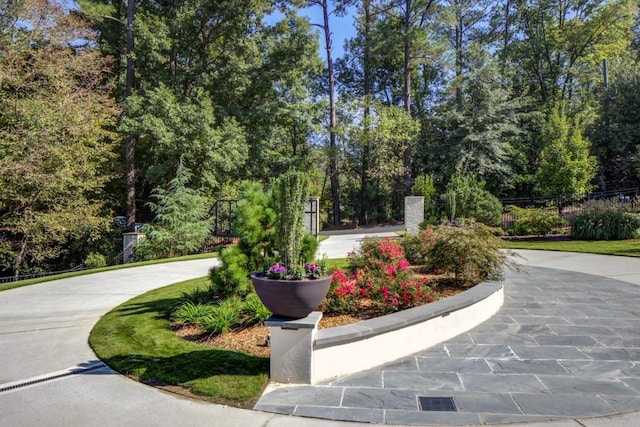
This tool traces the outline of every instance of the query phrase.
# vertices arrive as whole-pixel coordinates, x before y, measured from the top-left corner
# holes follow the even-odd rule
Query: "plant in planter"
[[[308,179],[302,172],[289,172],[277,179],[273,191],[273,204],[276,215],[275,226],[275,239],[276,253],[280,261],[265,268],[265,271],[252,274],[251,278],[256,292],[266,307],[276,316],[287,318],[304,318],[321,304],[329,289],[332,276],[326,274],[325,263],[313,264],[303,264],[302,254],[305,230],[303,220],[305,199],[307,195]]]

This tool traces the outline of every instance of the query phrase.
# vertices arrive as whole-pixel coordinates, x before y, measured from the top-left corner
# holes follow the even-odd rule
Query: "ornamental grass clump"
[[[324,312],[351,314],[361,311],[373,311],[383,314],[406,309],[437,300],[437,295],[429,285],[427,278],[414,276],[409,267],[409,263],[405,258],[403,249],[398,242],[387,239],[368,239],[364,240],[360,248],[349,255],[349,271],[339,270],[334,271],[331,288],[322,308]]]
[[[594,200],[585,203],[583,211],[577,214],[572,218],[571,225],[571,234],[574,239],[579,240],[624,240],[638,237],[640,234],[640,214],[631,212],[632,205],[627,203],[622,203],[616,200]]]

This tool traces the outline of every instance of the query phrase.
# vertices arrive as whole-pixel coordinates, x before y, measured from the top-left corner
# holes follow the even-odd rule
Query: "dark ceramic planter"
[[[265,306],[276,316],[284,318],[295,319],[303,318],[315,310],[323,301],[329,290],[332,279],[332,275],[327,276],[317,279],[289,280],[268,279],[263,273],[255,273],[250,276],[257,294]]]

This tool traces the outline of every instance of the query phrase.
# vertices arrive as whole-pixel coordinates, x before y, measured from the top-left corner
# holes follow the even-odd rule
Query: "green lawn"
[[[168,310],[176,304],[182,294],[210,284],[207,277],[179,283],[155,290],[134,298],[117,307],[104,316],[95,326],[88,341],[99,358],[116,371],[152,385],[174,385],[181,386],[213,402],[240,407],[251,408],[268,382],[269,359],[196,344],[178,337],[171,329],[166,315]]]
[[[616,241],[578,241],[568,240],[550,241],[542,240],[524,241],[505,241],[505,248],[512,249],[527,249],[538,250],[561,251],[589,253],[611,255],[640,257],[640,239]]]
[[[183,387],[209,401],[244,408],[251,408],[268,382],[269,358],[259,357],[219,348],[214,348],[189,342],[179,337],[171,330],[167,315],[168,311],[177,304],[182,294],[210,285],[209,279],[205,277],[175,284],[149,292],[134,298],[113,309],[99,320],[91,332],[89,343],[99,358],[116,371],[152,385],[170,385]],[[331,268],[343,268],[348,264],[346,259],[328,260]]]

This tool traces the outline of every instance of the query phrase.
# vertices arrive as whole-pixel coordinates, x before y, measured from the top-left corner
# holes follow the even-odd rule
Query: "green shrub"
[[[251,281],[248,276],[250,272],[247,267],[248,263],[248,259],[247,255],[243,253],[239,247],[235,246],[231,246],[224,249],[220,252],[220,258],[221,262],[220,266],[214,267],[210,271],[210,277],[212,285],[212,292],[219,298],[224,298],[232,296],[244,296],[253,290]]]
[[[558,214],[556,208],[549,209],[527,208],[522,208],[510,205],[507,209],[512,215],[514,222],[507,227],[508,231],[511,235],[534,235],[543,236],[549,234],[555,229],[563,226],[563,220]]]
[[[431,243],[425,245],[428,249],[425,266],[428,271],[440,274],[453,273],[457,281],[465,285],[472,285],[484,280],[499,280],[502,276],[502,268],[507,257],[500,251],[501,245],[501,239],[493,235],[489,228],[479,223],[472,223],[466,226],[459,227],[445,226],[438,226],[433,229],[433,237],[424,233],[425,238],[433,239]]]
[[[306,262],[312,262],[314,261],[319,244],[318,239],[310,233],[305,233],[303,238],[301,252],[301,259]]]
[[[637,237],[640,233],[640,215],[635,213],[628,212],[629,208],[625,205],[615,200],[607,201],[597,201],[596,200],[585,203],[583,212],[574,215],[571,221],[571,233],[572,237],[578,240],[623,240]]]
[[[304,208],[308,192],[309,180],[304,172],[292,171],[280,176],[275,182],[273,193],[273,205],[276,213],[275,230],[275,242],[280,260],[289,269],[302,265],[301,258],[305,233],[304,224]]]
[[[107,264],[105,256],[98,253],[93,252],[89,253],[84,262],[84,264],[88,269],[92,269],[96,268],[105,267]]]
[[[411,264],[420,265],[426,265],[428,255],[435,241],[435,237],[433,233],[433,230],[430,226],[425,229],[423,229],[418,233],[412,234],[408,234],[403,238],[402,243],[405,253],[406,258]]]
[[[203,288],[199,287],[188,293],[184,292],[181,296],[180,303],[190,302],[194,304],[203,304],[210,303],[214,301],[216,296],[216,293],[211,286]]]
[[[463,176],[456,173],[446,187],[446,191],[441,197],[445,205],[445,212],[448,219],[452,221],[458,218],[473,218],[479,222],[489,226],[500,226],[502,217],[502,204],[498,199],[484,188],[484,183],[474,176]]]

